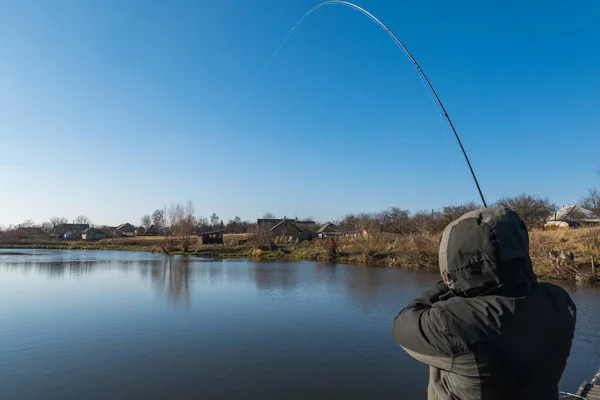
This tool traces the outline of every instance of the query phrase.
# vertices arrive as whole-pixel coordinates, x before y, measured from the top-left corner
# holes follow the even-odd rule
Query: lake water
[[[327,399],[338,398],[425,399],[428,368],[411,359],[391,338],[391,322],[400,309],[439,279],[437,275],[397,270],[305,262],[283,263],[259,263],[247,261],[217,261],[143,253],[98,251],[0,250],[0,399],[282,399]],[[576,338],[569,363],[561,384],[561,390],[573,391],[600,368],[599,289],[567,286],[579,309]]]

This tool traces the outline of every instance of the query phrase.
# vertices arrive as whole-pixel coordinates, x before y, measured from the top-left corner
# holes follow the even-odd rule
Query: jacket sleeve
[[[435,288],[426,292],[403,309],[394,320],[392,333],[395,339],[405,351],[415,359],[436,368],[448,371],[452,369],[453,356],[448,329],[447,317],[443,309],[435,304],[449,290],[443,283],[439,283]]]

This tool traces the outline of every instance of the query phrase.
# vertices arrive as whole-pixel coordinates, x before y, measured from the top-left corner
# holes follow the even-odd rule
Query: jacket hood
[[[511,292],[529,289],[536,281],[529,255],[529,240],[526,226],[516,212],[504,207],[494,207],[475,210],[464,215],[447,226],[442,235],[439,254],[440,271],[447,286],[458,294],[470,297],[489,293],[503,288]]]

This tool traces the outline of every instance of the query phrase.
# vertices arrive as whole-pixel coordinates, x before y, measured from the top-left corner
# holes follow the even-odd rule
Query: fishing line
[[[270,58],[254,80],[246,93],[247,94],[266,70],[272,61],[287,41],[291,35],[308,16],[323,6],[339,4],[358,11],[365,15],[380,27],[390,36],[411,62],[425,83],[427,91],[435,98],[435,103],[440,106],[438,111],[442,117],[446,119],[454,135],[461,150],[479,194],[484,207],[488,207],[473,168],[458,134],[450,117],[437,93],[429,80],[417,61],[404,44],[392,31],[375,16],[363,8],[347,1],[339,0],[328,0],[318,4],[305,13],[292,28],[284,40]]]
[[[294,31],[294,29],[292,29],[270,57],[261,70],[256,76],[254,80],[250,84],[245,92],[236,103],[232,109],[229,114],[229,118],[231,118],[239,106],[241,102],[245,99],[270,65],[273,60],[278,54]]]

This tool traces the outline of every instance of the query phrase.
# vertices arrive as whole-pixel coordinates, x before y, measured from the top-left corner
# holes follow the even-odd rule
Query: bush
[[[412,234],[400,237],[396,241],[396,246],[398,254],[397,264],[402,267],[429,270],[437,270],[439,259],[439,235],[425,234]]]
[[[252,251],[252,257],[255,258],[259,259],[262,258],[263,254],[263,250],[259,248],[254,248]]]
[[[337,253],[337,244],[335,239],[329,238],[324,239],[317,239],[313,241],[313,245],[316,251],[316,258],[321,261],[332,262],[335,260]]]
[[[260,249],[267,250],[270,246],[271,241],[272,243],[273,237],[272,232],[263,228],[259,228],[261,229],[257,229],[255,233],[249,237],[248,242],[254,246]]]
[[[595,281],[591,268],[592,257],[597,265],[600,258],[600,228],[587,228],[579,229],[548,231],[533,230],[530,234],[530,253],[536,274],[541,277],[583,281]]]

